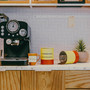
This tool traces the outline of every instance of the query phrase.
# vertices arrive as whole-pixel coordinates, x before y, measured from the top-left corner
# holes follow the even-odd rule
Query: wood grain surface
[[[67,88],[90,88],[90,71],[65,71],[65,87]],[[89,90],[90,90],[90,89],[89,89]]]
[[[36,72],[34,71],[21,71],[21,90],[36,90],[36,74],[35,76]]]
[[[50,90],[65,90],[65,79],[64,76],[65,78],[64,72],[65,71],[52,71],[52,89]]]
[[[57,0],[31,0],[33,4],[34,3],[57,3]]]
[[[51,90],[51,83],[52,85],[51,80],[52,82],[51,76],[51,72],[44,71],[46,72],[36,72],[36,90]]]
[[[90,90],[90,89],[77,89],[79,88],[73,89],[68,89],[70,88],[66,89],[67,90]]]
[[[20,90],[20,71],[6,71],[4,72],[0,72],[0,90]]]
[[[21,90],[65,90],[64,81],[64,71],[36,71],[38,72],[34,71],[21,71]]]
[[[45,71],[47,72],[36,72],[36,90],[64,90],[65,89],[64,84],[64,71],[53,71],[49,72]]]
[[[22,3],[28,4],[29,2],[29,0],[7,0],[3,1],[5,0],[0,0],[0,3],[10,4],[14,3],[12,4],[24,4]]]
[[[85,0],[85,3],[90,3],[90,0]]]
[[[34,71],[7,71],[3,72],[0,72],[0,90],[90,90],[90,71],[36,71],[38,72]]]

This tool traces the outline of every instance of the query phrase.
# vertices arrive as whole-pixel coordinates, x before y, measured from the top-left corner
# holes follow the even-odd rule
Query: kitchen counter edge
[[[27,65],[29,66],[0,66],[0,71],[4,71],[13,70],[29,70],[42,71],[46,71],[59,70],[90,70],[90,63],[79,63],[75,64],[67,64],[61,65],[61,64],[47,65],[42,65],[38,64],[33,66]]]

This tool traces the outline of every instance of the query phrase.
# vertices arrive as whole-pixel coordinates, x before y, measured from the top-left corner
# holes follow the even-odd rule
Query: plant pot
[[[84,63],[88,61],[88,56],[89,58],[88,52],[78,52],[79,56],[79,62]]]

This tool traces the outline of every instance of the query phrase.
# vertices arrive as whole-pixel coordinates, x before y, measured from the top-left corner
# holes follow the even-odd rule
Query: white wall
[[[65,50],[72,50],[74,49],[76,44],[79,39],[83,39],[87,47],[87,51],[88,51],[90,55],[90,8],[54,8],[56,7],[48,8],[32,8],[32,9],[28,7],[24,8],[25,7],[0,7],[0,13],[4,13],[12,19],[22,20],[26,21],[31,28],[31,32],[32,36],[31,38],[32,42],[31,47],[31,52],[35,53],[39,53],[40,55],[40,48],[43,47],[50,47],[54,48],[55,54],[55,60],[57,59],[58,61],[58,58],[60,51]],[[75,26],[72,28],[68,27],[68,19],[70,16],[74,16],[75,18]]]

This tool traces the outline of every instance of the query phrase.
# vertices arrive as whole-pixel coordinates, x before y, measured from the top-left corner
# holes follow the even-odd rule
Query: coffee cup
[[[36,64],[40,59],[40,55],[36,53],[28,53],[28,59],[29,65],[36,65]],[[39,58],[38,59],[38,57],[39,57]]]

